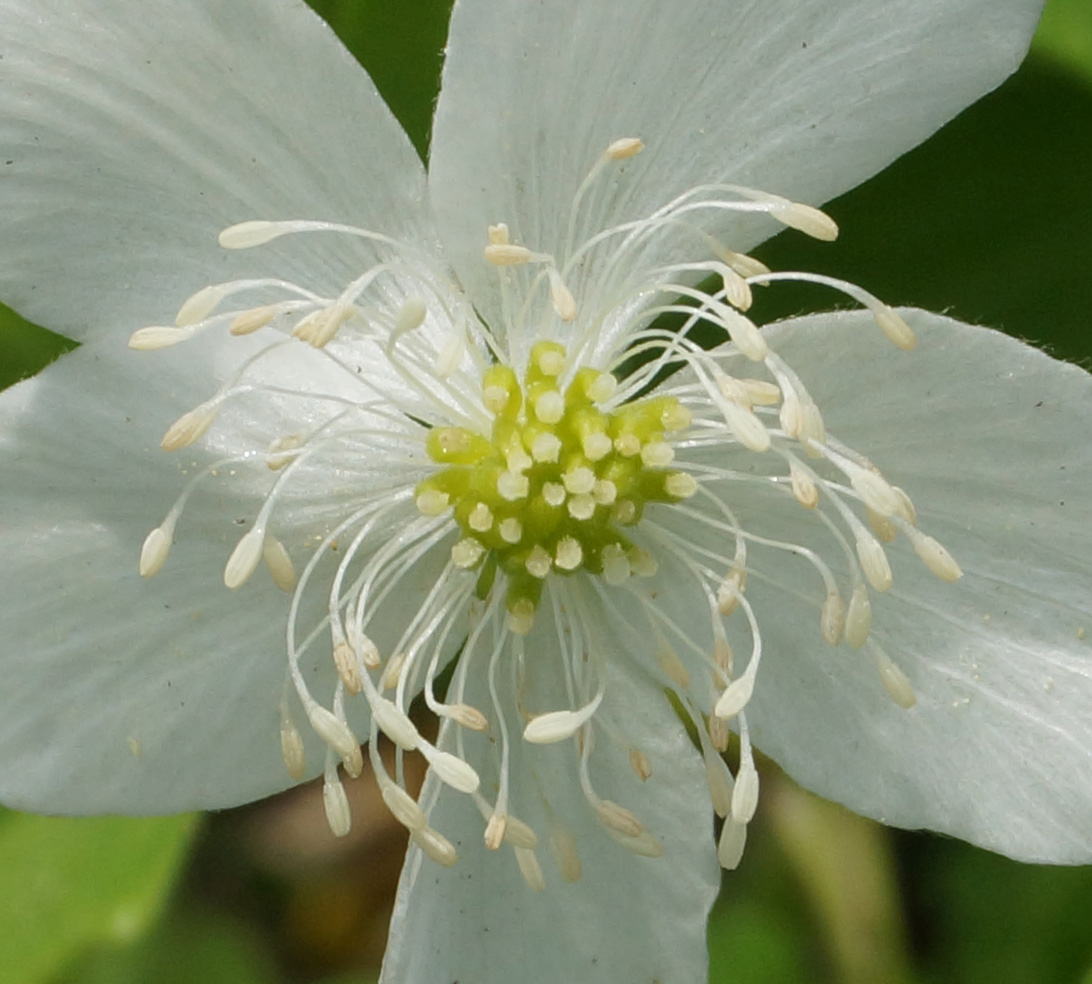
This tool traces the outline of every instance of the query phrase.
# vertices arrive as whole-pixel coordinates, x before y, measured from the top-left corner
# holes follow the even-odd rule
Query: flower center
[[[476,596],[487,599],[500,570],[505,575],[508,628],[521,635],[530,631],[545,579],[552,571],[566,576],[583,569],[617,585],[634,573],[654,574],[654,559],[628,539],[622,529],[636,525],[649,502],[676,503],[693,495],[697,484],[688,473],[669,469],[675,452],[663,438],[690,425],[691,413],[673,397],[651,398],[613,409],[608,406],[618,387],[612,375],[586,366],[566,373],[566,348],[557,342],[540,341],[532,349],[522,387],[513,368],[495,364],[483,373],[483,403],[494,419],[488,435],[466,427],[438,426],[430,430],[425,444],[429,457],[443,468],[416,486],[416,507],[426,516],[439,516],[450,509],[462,535],[450,551],[456,567],[479,571]]]

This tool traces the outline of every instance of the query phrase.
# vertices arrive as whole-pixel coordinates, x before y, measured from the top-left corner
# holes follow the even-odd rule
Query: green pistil
[[[638,523],[648,502],[677,502],[692,493],[693,483],[683,472],[645,465],[640,451],[663,443],[666,434],[686,428],[690,414],[672,397],[656,397],[608,412],[601,407],[613,396],[614,382],[610,375],[586,367],[578,370],[563,393],[558,380],[565,367],[565,348],[554,342],[538,342],[532,350],[522,388],[513,369],[498,364],[483,373],[483,400],[494,419],[489,436],[460,427],[434,427],[425,441],[429,457],[441,467],[415,489],[420,510],[434,516],[450,508],[462,535],[452,555],[458,565],[479,571],[476,595],[487,598],[499,569],[507,576],[506,606],[516,624],[529,628],[547,573],[570,574],[581,569],[613,579],[638,553],[622,530]]]

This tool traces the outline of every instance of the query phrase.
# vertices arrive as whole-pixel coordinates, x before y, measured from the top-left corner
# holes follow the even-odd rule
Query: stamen
[[[323,802],[327,821],[331,831],[335,837],[344,837],[351,831],[351,812],[347,797],[342,782],[335,775],[326,776],[323,787]]]

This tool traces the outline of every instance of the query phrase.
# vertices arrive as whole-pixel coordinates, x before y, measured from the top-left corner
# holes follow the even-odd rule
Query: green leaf
[[[1092,5],[1086,0],[1050,0],[1045,9],[1032,49],[1036,54],[1050,59],[1074,72],[1086,82],[1092,85]]]
[[[199,821],[194,815],[145,819],[117,818],[55,818],[12,813],[3,815],[0,827],[0,984],[33,984],[50,980],[87,945],[102,941],[134,940],[156,920]]]

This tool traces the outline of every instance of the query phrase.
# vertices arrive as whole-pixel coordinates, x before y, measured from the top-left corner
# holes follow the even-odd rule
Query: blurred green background
[[[317,789],[304,787],[269,801],[209,817],[68,820],[0,812],[0,984],[64,984],[359,982],[375,980],[403,847],[399,829],[359,788],[361,822],[344,842],[328,835]],[[770,266],[827,272],[862,284],[890,302],[915,304],[996,327],[1086,365],[1092,353],[1088,308],[1092,237],[1092,1],[1050,0],[1031,57],[1010,81],[875,179],[828,206],[844,232],[834,246],[785,235],[757,251]],[[1092,984],[1092,868],[1056,869],[1020,865],[951,840],[884,829],[803,793],[767,765],[761,810],[741,871],[728,875],[710,927],[711,984],[792,984],[796,982],[1014,984]],[[364,64],[424,155],[450,0],[314,0],[313,4]],[[0,308],[0,388],[32,374],[66,349],[68,342]],[[755,304],[759,321],[824,307],[829,297],[787,288]]]

